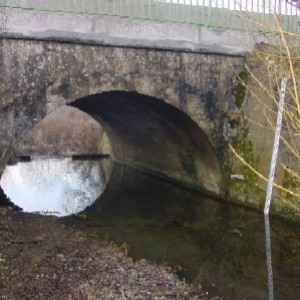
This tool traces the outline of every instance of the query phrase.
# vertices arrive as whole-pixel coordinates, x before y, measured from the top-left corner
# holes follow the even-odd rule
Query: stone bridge
[[[53,20],[53,14],[12,9],[6,11],[6,21],[0,48],[0,99],[0,145],[3,161],[8,158],[9,151],[36,123],[58,108],[66,104],[76,107],[90,115],[101,123],[108,135],[113,149],[113,158],[117,161],[199,189],[222,198],[226,193],[226,184],[230,174],[231,160],[228,149],[228,144],[232,138],[236,138],[238,124],[231,120],[237,109],[234,93],[237,73],[243,68],[245,52],[252,47],[249,43],[250,38],[243,37],[245,43],[239,43],[236,33],[228,30],[202,28],[197,26],[180,24],[167,24],[110,17],[57,14]]]

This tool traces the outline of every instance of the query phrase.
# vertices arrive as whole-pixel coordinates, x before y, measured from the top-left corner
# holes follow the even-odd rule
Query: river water
[[[214,200],[197,192],[181,187],[119,164],[112,165],[111,160],[93,161],[74,161],[69,158],[44,158],[7,167],[1,179],[1,187],[14,203],[26,211],[61,216],[66,224],[103,239],[116,241],[121,244],[125,242],[129,255],[135,259],[145,258],[155,262],[167,264],[181,277],[191,282],[200,282],[211,297],[220,295],[224,299],[269,299],[268,293],[272,284],[275,299],[300,299],[300,226],[274,218],[270,219],[272,262],[270,266],[273,274],[273,280],[268,282],[268,272],[266,254],[266,237],[264,217],[260,212],[224,202]]]

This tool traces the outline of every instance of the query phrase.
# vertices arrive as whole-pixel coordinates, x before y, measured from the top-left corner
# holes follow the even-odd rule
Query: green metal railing
[[[0,0],[0,5],[12,8],[19,8],[40,11],[45,11],[75,13],[119,16],[124,17],[157,21],[161,21],[194,24],[209,27],[216,27],[238,29],[260,31],[270,31],[277,27],[275,18],[277,18],[283,29],[295,32],[299,32],[298,19],[298,9],[284,0],[211,0],[43,0]]]

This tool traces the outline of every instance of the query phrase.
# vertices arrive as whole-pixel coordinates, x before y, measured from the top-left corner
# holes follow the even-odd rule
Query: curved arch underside
[[[207,193],[219,196],[224,196],[225,190],[225,185],[220,165],[215,153],[208,139],[200,128],[186,115],[176,108],[160,100],[133,92],[117,91],[119,92],[107,92],[86,97],[74,101],[70,105],[76,107],[85,112],[101,123],[107,133],[110,140],[113,152],[113,159],[117,161],[164,177],[199,189]]]

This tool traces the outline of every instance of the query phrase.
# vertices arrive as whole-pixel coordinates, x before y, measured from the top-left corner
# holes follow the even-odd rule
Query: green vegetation
[[[278,214],[292,216],[291,210],[295,213],[300,213],[300,169],[299,165],[300,159],[300,99],[299,95],[300,59],[299,34],[282,30],[282,25],[275,14],[271,24],[264,24],[269,27],[269,32],[264,41],[257,44],[254,50],[247,58],[244,71],[237,75],[237,85],[234,91],[235,102],[237,109],[248,107],[239,120],[239,136],[231,142],[231,148],[238,161],[234,163],[233,171],[244,175],[245,181],[232,180],[235,189],[243,186],[245,192],[252,190],[263,206],[264,200],[264,190],[267,184],[273,145],[271,137],[273,137],[275,132],[278,104],[281,93],[282,78],[289,77],[285,98],[285,105],[283,117],[283,125],[281,133],[280,152],[278,159],[274,187],[274,193],[276,200],[273,206],[273,211]],[[257,144],[264,145],[258,149]],[[257,194],[256,190],[261,191]]]
[[[246,165],[242,163],[235,163],[231,173],[235,174],[239,174],[243,175],[243,180],[235,178],[231,178],[230,185],[230,189],[239,191],[240,195],[236,197],[240,200],[244,201],[251,205],[251,203],[255,203],[255,206],[261,206],[260,198],[263,197],[263,189],[259,186],[258,181],[258,176]],[[238,136],[233,140],[232,145],[237,152],[242,156],[244,160],[252,166],[258,169],[259,161],[259,155],[255,154],[253,147],[253,142],[249,138],[249,128],[247,119],[243,113],[238,120],[240,130]]]
[[[253,147],[253,143],[252,141],[248,139],[249,130],[248,123],[247,119],[243,115],[240,119],[240,135],[234,140],[233,145],[248,163],[255,167],[257,167],[259,162],[259,156],[255,154],[254,155]],[[245,180],[247,184],[249,187],[257,185],[256,184],[257,180],[257,176],[248,168],[244,165],[241,165],[240,168],[241,173],[245,176]]]
[[[245,100],[246,92],[246,81],[249,75],[247,72],[248,71],[243,70],[237,75],[236,82],[237,82],[236,86],[234,90],[235,101],[235,105],[240,109]]]

